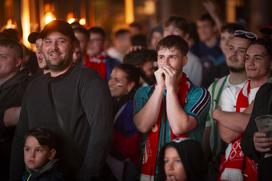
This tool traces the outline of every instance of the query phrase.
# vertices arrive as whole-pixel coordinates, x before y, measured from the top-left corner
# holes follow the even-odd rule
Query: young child
[[[159,157],[158,166],[159,172],[156,178],[160,181],[205,181],[205,171],[203,159],[203,154],[201,144],[197,141],[190,139],[178,139],[180,140],[175,140],[167,144],[161,149]]]
[[[44,128],[33,128],[27,133],[25,137],[24,150],[24,161],[26,168],[25,172],[22,179],[24,181],[58,181],[63,180],[61,172],[58,171],[56,167],[57,159],[55,159],[56,153],[56,149],[57,145],[55,136],[52,132]]]

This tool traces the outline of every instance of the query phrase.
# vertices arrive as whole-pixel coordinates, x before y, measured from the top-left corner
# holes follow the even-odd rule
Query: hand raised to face
[[[154,72],[155,78],[156,78],[156,82],[157,86],[165,87],[165,79],[164,81],[165,77],[165,76],[162,68],[160,68]]]
[[[165,74],[165,83],[166,89],[173,88],[175,88],[177,83],[177,79],[178,75],[177,76],[177,71],[168,65],[165,65],[160,68],[162,69],[164,76]]]

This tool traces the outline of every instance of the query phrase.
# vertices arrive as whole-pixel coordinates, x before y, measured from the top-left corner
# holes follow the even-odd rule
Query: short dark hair
[[[215,22],[213,18],[208,14],[204,14],[197,20],[200,21],[209,21],[213,27],[214,25],[215,27]]]
[[[2,47],[6,47],[14,50],[14,52],[17,56],[19,58],[23,58],[23,48],[21,44],[13,39],[3,38],[4,39],[0,39],[0,46]]]
[[[12,39],[16,41],[20,41],[20,36],[18,30],[10,28],[6,29],[5,28],[2,32],[8,39]]]
[[[224,25],[223,25],[221,29],[221,32],[227,32],[233,34],[235,34],[233,33],[237,30],[245,30],[245,27],[243,25],[236,23],[228,23]]]
[[[147,39],[146,35],[142,34],[135,34],[137,35],[133,35],[131,38],[131,42],[132,46],[140,46],[144,48],[147,48]]]
[[[83,36],[87,36],[85,37],[89,38],[89,34],[87,30],[82,26],[77,26],[73,28],[73,31],[76,33],[80,33],[85,35]]]
[[[272,40],[268,39],[261,38],[257,39],[258,40],[252,42],[251,45],[259,45],[263,46],[266,50],[270,57],[270,62],[272,58]]]
[[[171,16],[166,20],[165,25],[165,27],[167,27],[171,25],[173,25],[179,29],[183,32],[185,33],[189,33],[189,24],[185,18],[177,16]]]
[[[182,55],[187,55],[189,48],[188,44],[182,37],[175,35],[170,35],[168,36],[167,36],[161,40],[159,42],[157,46],[157,50],[160,50],[162,48],[166,48],[170,49],[172,48],[176,48],[180,51]]]
[[[129,30],[125,29],[120,29],[118,30],[114,33],[114,37],[116,38],[120,38],[119,37],[129,33]]]
[[[89,29],[89,35],[90,37],[91,33],[96,33],[101,35],[103,39],[106,39],[106,33],[103,28],[99,27],[93,27]]]
[[[141,24],[137,22],[133,22],[129,24],[129,27],[134,27],[141,31],[143,29]]]
[[[141,66],[145,63],[150,61],[152,62],[156,62],[157,58],[157,54],[156,50],[145,49],[141,49],[139,50],[133,51],[125,55],[124,59],[124,63],[133,65],[137,67],[137,66]]]
[[[151,35],[155,32],[160,32],[158,33],[163,34],[163,27],[161,26],[157,26],[153,28],[152,28],[150,32],[150,36]]]
[[[134,82],[135,84],[134,89],[138,88],[138,87],[140,83],[140,73],[139,69],[132,65],[128,64],[120,64],[117,66],[113,68],[115,69],[119,69],[123,71],[127,74],[127,80],[130,82]]]
[[[25,141],[30,136],[31,136],[37,139],[40,145],[47,146],[51,149],[56,149],[57,147],[57,141],[56,136],[51,130],[44,128],[34,128],[30,130],[29,130],[25,136]]]

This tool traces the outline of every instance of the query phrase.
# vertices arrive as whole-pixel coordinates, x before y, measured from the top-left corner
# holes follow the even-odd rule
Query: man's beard
[[[245,67],[234,67],[230,66],[228,67],[230,72],[239,73],[244,72],[245,71]]]
[[[72,60],[72,59],[68,60],[64,60],[55,65],[54,64],[50,64],[52,63],[48,60],[46,60],[46,62],[48,70],[56,71],[60,71],[64,70],[71,64]]]

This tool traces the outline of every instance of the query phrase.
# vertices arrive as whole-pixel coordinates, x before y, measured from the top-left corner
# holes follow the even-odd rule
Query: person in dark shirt
[[[29,79],[27,71],[20,71],[20,66],[22,61],[23,55],[23,50],[20,44],[14,40],[8,39],[0,39],[0,148],[1,152],[0,157],[0,169],[2,173],[0,177],[4,180],[8,180],[9,166],[9,161],[12,141],[16,124],[19,118],[20,108],[24,92],[27,86]]]
[[[41,33],[41,37],[43,41],[42,50],[50,73],[42,75],[33,80],[26,91],[23,103],[19,121],[17,126],[12,149],[10,172],[10,180],[20,180],[22,174],[24,169],[23,155],[20,151],[24,144],[23,137],[29,129],[36,127],[43,127],[48,129],[55,133],[60,138],[59,152],[60,164],[65,180],[79,180],[84,181],[98,178],[108,152],[109,151],[112,131],[112,102],[109,89],[104,81],[93,71],[80,65],[74,65],[72,61],[73,46],[73,42],[75,38],[73,30],[68,23],[60,20],[55,20],[45,26]]]

